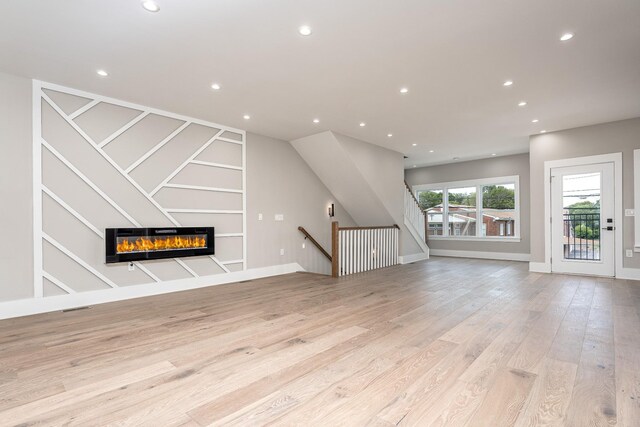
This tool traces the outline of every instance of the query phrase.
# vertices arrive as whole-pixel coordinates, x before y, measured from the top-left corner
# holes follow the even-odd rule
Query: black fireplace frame
[[[215,227],[160,227],[158,228],[107,228],[105,231],[105,262],[108,264],[113,263],[175,258],[211,255],[215,254]],[[202,248],[186,249],[124,253],[117,253],[117,237],[144,237],[194,235],[195,234],[207,234],[207,247]]]

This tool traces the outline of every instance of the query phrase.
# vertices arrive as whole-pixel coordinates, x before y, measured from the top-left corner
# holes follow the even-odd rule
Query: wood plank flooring
[[[528,273],[526,263],[444,258],[435,259],[339,279],[302,273],[96,306],[89,309],[0,321],[0,426],[215,426],[219,425],[328,426],[640,426],[640,282],[573,276]]]

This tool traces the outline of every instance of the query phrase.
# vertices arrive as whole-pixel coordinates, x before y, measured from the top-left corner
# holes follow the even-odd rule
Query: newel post
[[[331,240],[332,262],[332,277],[337,278],[339,275],[339,224],[337,221],[333,221],[331,225]]]

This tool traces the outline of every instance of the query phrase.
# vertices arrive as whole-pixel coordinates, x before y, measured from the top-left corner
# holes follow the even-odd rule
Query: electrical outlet
[[[306,243],[302,243],[302,249],[305,249],[306,247]]]
[[[135,269],[135,264],[131,262],[130,262],[128,266],[128,271],[134,271]]]
[[[280,255],[284,255],[285,254],[285,250],[284,249],[280,249]]]
[[[260,213],[258,215],[258,220],[261,221],[263,220],[263,215],[264,214]]]
[[[275,214],[275,221],[284,221],[284,215],[282,214]]]
[[[630,217],[634,216],[635,214],[635,213],[634,209],[625,209],[625,216]]]
[[[633,257],[633,250],[631,249],[626,249],[626,257],[630,257],[629,258]]]

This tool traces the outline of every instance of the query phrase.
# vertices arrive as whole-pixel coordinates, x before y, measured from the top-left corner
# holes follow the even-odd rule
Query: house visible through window
[[[421,207],[426,213],[428,236],[438,238],[465,239],[510,239],[519,238],[519,177],[513,176],[468,181],[421,185],[414,187]]]

